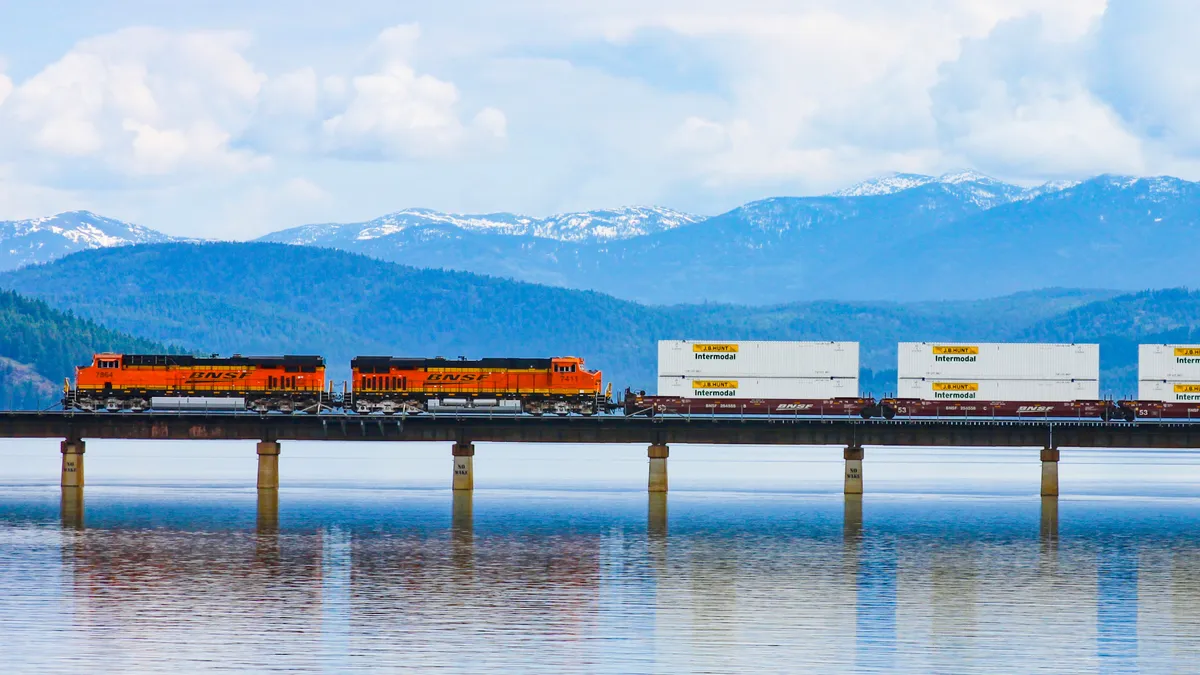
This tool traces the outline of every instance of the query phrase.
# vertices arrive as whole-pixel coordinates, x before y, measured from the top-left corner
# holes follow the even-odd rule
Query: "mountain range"
[[[1105,288],[1121,290],[1200,285],[1200,271],[1191,262],[1200,250],[1200,184],[1170,177],[1140,178],[1103,175],[1077,183],[1059,182],[1024,189],[972,171],[939,176],[894,174],[818,197],[776,197],[752,202],[711,218],[655,207],[632,207],[536,218],[506,213],[466,215],[411,208],[365,222],[307,225],[266,235],[261,241],[344,250],[417,267],[465,271],[568,288],[594,290],[642,303],[663,304],[716,302],[761,305],[816,299],[918,301],[991,297],[1050,287]],[[38,220],[0,223],[0,270],[52,260],[72,250],[172,240],[166,235],[82,211]]]
[[[264,243],[167,243],[86,251],[48,264],[0,273],[0,286],[106,328],[188,351],[255,354],[311,353],[327,356],[333,380],[345,379],[349,360],[357,355],[440,356],[449,357],[579,355],[617,386],[653,390],[658,339],[850,340],[861,342],[862,390],[877,395],[895,390],[896,342],[911,340],[1100,342],[1103,391],[1117,397],[1132,392],[1138,342],[1200,341],[1200,293],[1178,290],[1118,294],[1114,291],[1050,289],[983,300],[922,302],[859,302],[817,301],[758,306],[716,304],[647,306],[598,293],[550,287],[448,270],[417,269],[334,250]],[[75,282],[80,279],[104,279],[105,292]],[[66,373],[47,372],[46,379],[59,382]],[[0,356],[27,362],[0,349]]]

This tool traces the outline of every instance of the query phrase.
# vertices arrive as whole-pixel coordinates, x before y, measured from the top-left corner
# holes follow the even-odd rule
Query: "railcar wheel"
[[[895,418],[896,413],[895,409],[889,406],[881,406],[882,416],[887,420],[891,420]]]

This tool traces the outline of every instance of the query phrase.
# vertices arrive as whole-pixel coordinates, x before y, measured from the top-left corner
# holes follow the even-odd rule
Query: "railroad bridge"
[[[473,490],[475,442],[536,443],[646,443],[648,450],[648,491],[667,492],[667,465],[670,444],[733,444],[843,447],[846,495],[862,494],[865,446],[1026,447],[1040,450],[1042,496],[1057,496],[1060,448],[1200,448],[1200,424],[1157,422],[1112,422],[1041,419],[978,419],[866,420],[855,418],[675,416],[649,418],[611,415],[558,417],[469,414],[402,416],[380,416],[179,412],[147,413],[0,412],[0,438],[61,438],[63,488],[83,488],[84,456],[86,439],[257,440],[259,490],[278,489],[278,467],[284,441],[438,441],[450,444],[453,467],[452,487],[456,490]]]

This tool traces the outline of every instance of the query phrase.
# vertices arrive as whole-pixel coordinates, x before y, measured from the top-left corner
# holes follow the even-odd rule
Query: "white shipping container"
[[[840,397],[859,397],[859,378],[776,378],[661,376],[658,380],[658,395],[688,398],[721,399],[822,399]]]
[[[1188,381],[1139,380],[1138,387],[1138,400],[1145,401],[1184,402],[1200,402],[1200,378]]]
[[[658,343],[658,376],[716,376],[822,378],[836,377],[859,378],[859,344],[855,342],[740,341],[666,340]]]
[[[901,378],[898,383],[897,397],[945,401],[1017,401],[1046,402],[1084,400],[1099,400],[1099,380],[1059,380],[973,379]]]
[[[930,378],[1011,380],[1099,380],[1099,346],[1095,344],[991,343],[905,342],[898,345],[898,377],[903,378]]]
[[[1200,345],[1172,344],[1139,344],[1139,380],[1184,381],[1200,382]]]

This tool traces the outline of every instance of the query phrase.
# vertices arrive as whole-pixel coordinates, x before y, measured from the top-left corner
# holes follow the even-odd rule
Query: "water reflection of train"
[[[432,358],[358,357],[350,362],[351,379],[338,390],[326,377],[325,359],[319,356],[228,356],[97,354],[90,365],[77,367],[75,381],[64,384],[64,410],[140,412],[155,409],[246,410],[256,412],[337,412],[357,414],[497,413],[534,415],[725,416],[916,419],[961,418],[1034,418],[1132,422],[1140,420],[1188,421],[1200,418],[1200,345],[1141,345],[1138,396],[1125,399],[1100,398],[1098,345],[1065,344],[941,343],[899,343],[897,394],[877,398],[860,395],[857,342],[724,342],[664,341],[659,345],[658,394],[629,391],[615,399],[598,370],[588,370],[580,357],[450,359]]]

